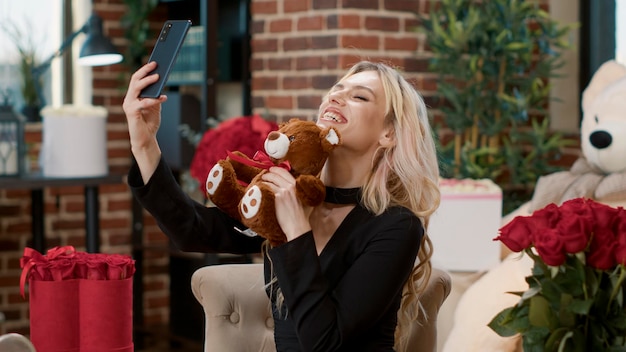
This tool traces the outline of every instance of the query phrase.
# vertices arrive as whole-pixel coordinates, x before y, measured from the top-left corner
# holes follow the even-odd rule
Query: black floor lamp
[[[104,36],[102,26],[102,20],[97,14],[93,13],[81,28],[71,34],[51,56],[36,67],[32,68],[32,74],[37,90],[37,94],[40,102],[40,106],[45,106],[45,99],[42,92],[39,80],[41,76],[50,66],[52,61],[57,57],[61,56],[67,48],[79,34],[84,33],[88,36],[81,48],[79,55],[78,64],[85,66],[102,66],[115,64],[122,61],[123,57],[111,42],[110,39]]]

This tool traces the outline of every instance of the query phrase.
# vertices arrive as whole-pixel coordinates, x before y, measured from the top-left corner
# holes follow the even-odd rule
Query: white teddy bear
[[[525,216],[551,203],[559,205],[567,200],[579,197],[590,198],[608,205],[626,207],[626,67],[612,60],[603,64],[596,72],[582,96],[583,121],[581,127],[581,143],[582,155],[573,165],[569,171],[558,172],[539,178],[532,199],[510,214],[504,217],[502,226],[517,216]],[[490,270],[467,289],[460,299],[454,313],[454,325],[443,347],[443,352],[474,351],[506,352],[521,351],[521,337],[501,337],[491,330],[487,325],[498,312],[517,303],[520,297],[506,292],[527,290],[528,286],[524,279],[531,271],[533,261],[519,253],[512,253],[497,266]]]

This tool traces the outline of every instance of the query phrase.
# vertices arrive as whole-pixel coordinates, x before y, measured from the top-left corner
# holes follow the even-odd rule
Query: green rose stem
[[[621,288],[622,284],[626,278],[626,267],[623,265],[619,265],[620,271],[620,275],[615,285],[614,286],[609,299],[606,309],[606,314],[608,314],[610,309],[611,303]]]
[[[579,252],[574,255],[579,260],[578,264],[583,266],[579,268],[578,268],[581,272],[583,277],[582,278],[583,284],[582,286],[584,297],[585,300],[589,299],[588,287],[584,283],[587,282],[586,273],[584,269],[584,266],[586,266],[586,257],[584,252]],[[589,239],[589,244],[591,241],[591,239]]]

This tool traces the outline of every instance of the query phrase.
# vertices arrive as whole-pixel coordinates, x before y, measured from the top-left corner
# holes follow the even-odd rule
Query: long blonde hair
[[[352,67],[341,80],[360,72],[369,71],[376,71],[380,77],[386,98],[386,106],[385,127],[391,127],[396,141],[388,148],[380,147],[375,154],[370,172],[363,188],[363,206],[376,215],[383,213],[389,206],[402,206],[411,210],[422,222],[426,230],[432,213],[436,210],[440,202],[440,194],[438,185],[439,171],[435,146],[424,101],[414,87],[395,69],[385,64],[366,61],[361,61]],[[406,335],[403,329],[411,321],[426,317],[420,317],[420,310],[407,309],[416,302],[428,283],[432,269],[430,259],[432,255],[432,244],[425,230],[418,254],[417,263],[405,285],[401,305],[398,316],[398,327],[396,331],[396,346],[404,344],[402,338]]]

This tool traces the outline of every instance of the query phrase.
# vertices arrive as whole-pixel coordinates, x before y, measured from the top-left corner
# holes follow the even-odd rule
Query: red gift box
[[[23,270],[20,284],[22,296],[24,296],[25,282],[29,281],[30,329],[30,338],[38,352],[64,352],[75,351],[106,352],[110,351],[133,352],[132,329],[132,277],[135,271],[134,261],[128,256],[113,254],[94,254],[75,251],[72,246],[51,248],[44,256],[32,248],[26,248],[20,263]]]

